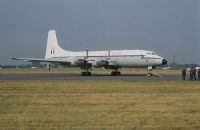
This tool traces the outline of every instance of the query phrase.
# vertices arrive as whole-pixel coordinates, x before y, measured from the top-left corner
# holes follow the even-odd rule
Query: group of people
[[[192,67],[189,71],[189,80],[197,80],[196,74],[196,72],[198,76],[198,80],[200,80],[200,67],[197,71],[195,67]],[[186,69],[183,69],[182,72],[182,79],[185,80],[186,80],[186,73],[187,75]]]

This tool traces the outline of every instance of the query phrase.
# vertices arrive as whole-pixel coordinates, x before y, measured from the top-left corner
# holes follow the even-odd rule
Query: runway
[[[180,75],[170,74],[164,74],[160,76],[162,77],[147,77],[146,75],[142,74],[128,75],[114,76],[99,74],[94,74],[91,76],[81,76],[77,74],[70,74],[50,73],[19,73],[21,74],[13,73],[2,73],[4,74],[0,74],[0,80],[36,80],[119,80],[123,81],[141,80],[174,80],[176,81],[181,80],[181,76]]]

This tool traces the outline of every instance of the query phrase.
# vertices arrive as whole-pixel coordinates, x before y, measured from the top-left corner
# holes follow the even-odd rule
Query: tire
[[[121,72],[117,72],[117,76],[120,76],[121,74]]]
[[[88,74],[85,72],[81,72],[81,76],[86,76]]]
[[[111,74],[113,76],[117,76],[117,73],[114,71],[112,71]]]
[[[118,72],[114,71],[112,71],[111,74],[111,76],[120,76],[121,74],[121,72],[116,71]]]
[[[91,76],[91,72],[87,72],[87,76]]]

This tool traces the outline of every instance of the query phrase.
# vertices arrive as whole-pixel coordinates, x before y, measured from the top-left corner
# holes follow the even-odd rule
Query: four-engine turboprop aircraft
[[[58,44],[55,30],[50,30],[48,33],[47,43],[46,50],[46,54],[44,59],[28,58],[13,58],[11,59],[17,60],[21,60],[31,62],[44,62],[62,65],[63,66],[74,66],[79,67],[84,70],[81,74],[83,76],[91,76],[90,68],[95,67],[103,67],[107,69],[111,69],[115,70],[110,73],[114,76],[121,75],[120,71],[118,71],[119,68],[124,67],[128,67],[132,68],[137,67],[143,68],[146,67],[151,68],[167,64],[167,61],[163,58],[159,56],[154,52],[146,50],[119,50],[97,51],[88,51],[88,48],[86,51],[82,51],[78,52],[67,51],[61,48]]]

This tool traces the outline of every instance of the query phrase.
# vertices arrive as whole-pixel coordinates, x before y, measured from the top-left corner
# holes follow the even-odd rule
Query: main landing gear
[[[111,72],[111,76],[120,76],[121,74],[120,70],[119,72],[118,69],[114,69],[116,70]]]
[[[117,71],[112,71],[111,74],[111,76],[120,76],[121,74],[122,73],[118,71],[116,72]]]
[[[91,72],[87,71],[89,72],[81,72],[81,76],[91,76]]]
[[[91,67],[92,66],[86,63],[86,65],[83,69],[86,71],[81,72],[81,76],[91,76],[91,72],[89,70]]]

